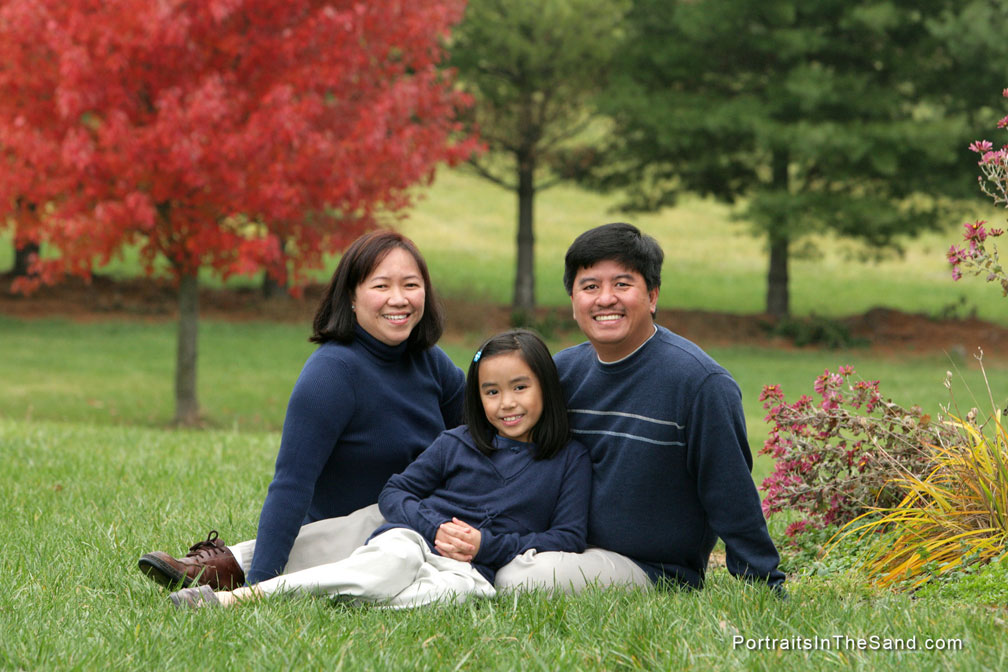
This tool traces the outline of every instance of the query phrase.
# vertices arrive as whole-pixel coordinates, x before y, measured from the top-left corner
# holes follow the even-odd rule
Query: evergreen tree
[[[596,117],[589,101],[601,88],[620,39],[622,18],[630,0],[543,0],[539,2],[513,2],[509,0],[470,0],[462,23],[454,31],[450,57],[462,83],[476,100],[468,121],[479,133],[490,151],[469,161],[481,177],[516,193],[518,202],[517,257],[513,307],[519,319],[529,314],[535,307],[534,252],[534,194],[567,177],[568,163],[580,156],[585,132]]]
[[[612,154],[619,159],[609,170],[594,175],[604,187],[627,187],[634,206],[654,209],[674,202],[677,194],[686,190],[740,204],[739,215],[769,241],[766,311],[778,317],[789,314],[788,259],[794,242],[807,234],[826,231],[863,240],[871,251],[894,245],[901,234],[911,234],[947,221],[947,199],[975,195],[975,174],[964,159],[978,123],[970,117],[984,99],[992,105],[991,91],[965,87],[954,77],[1003,75],[1004,43],[1005,10],[954,0],[762,0],[637,0],[628,17],[628,47],[619,54],[619,75],[600,103],[616,124]],[[960,44],[964,12],[983,6],[992,52],[980,57]]]

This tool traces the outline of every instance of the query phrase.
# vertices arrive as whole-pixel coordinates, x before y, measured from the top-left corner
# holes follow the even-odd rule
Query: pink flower
[[[783,400],[784,396],[780,384],[765,385],[759,397],[759,401],[778,400]]]
[[[804,520],[800,520],[792,523],[786,528],[785,533],[788,537],[793,537],[797,534],[805,532],[808,527],[808,521]]]
[[[992,148],[992,142],[985,140],[978,140],[980,141],[975,141],[969,145],[969,149],[974,152],[983,154],[982,153],[990,151]]]
[[[977,163],[981,165],[999,162],[1004,160],[1005,156],[1005,149],[1001,149],[997,151],[988,151],[983,153],[981,160]]]
[[[967,254],[965,249],[952,245],[947,252],[947,260],[951,265],[956,266],[964,262],[967,258]]]
[[[986,220],[979,220],[971,224],[967,223],[963,225],[965,230],[963,236],[965,240],[974,241],[978,243],[982,243],[986,239],[987,235],[986,231],[983,225],[986,224]]]
[[[1004,230],[999,228],[992,228],[988,231],[988,235],[992,237],[997,237],[1003,235]]]

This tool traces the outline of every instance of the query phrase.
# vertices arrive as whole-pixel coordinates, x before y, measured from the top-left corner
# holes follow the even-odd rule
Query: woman
[[[401,471],[442,431],[461,423],[464,388],[464,374],[435,343],[443,333],[443,319],[424,259],[410,240],[395,232],[379,231],[361,236],[343,254],[315,316],[312,341],[321,345],[308,359],[296,383],[289,402],[273,478],[261,512],[256,540],[227,547],[214,530],[205,541],[193,545],[186,557],[178,559],[160,551],[140,557],[139,569],[156,581],[165,585],[205,584],[220,590],[261,581],[347,555],[384,521],[375,503],[388,477]]]

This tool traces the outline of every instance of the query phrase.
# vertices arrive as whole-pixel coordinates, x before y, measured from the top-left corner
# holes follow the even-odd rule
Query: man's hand
[[[435,540],[435,546],[438,552],[443,556],[463,562],[471,562],[480,549],[481,534],[479,530],[457,518],[453,518],[451,522],[445,522],[439,528]]]

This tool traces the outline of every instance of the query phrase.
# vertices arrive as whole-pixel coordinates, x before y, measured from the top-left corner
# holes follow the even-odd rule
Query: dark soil
[[[863,314],[832,320],[806,320],[782,326],[765,314],[744,315],[692,310],[659,310],[657,322],[704,346],[743,344],[787,348],[796,347],[794,342],[811,338],[810,348],[829,345],[821,331],[844,342],[887,353],[949,352],[964,356],[982,347],[987,358],[1008,359],[1008,328],[976,319],[938,320],[926,315],[906,313],[888,308],[875,308]],[[10,277],[0,273],[0,314],[20,318],[61,317],[81,322],[113,318],[152,321],[174,320],[177,314],[175,290],[169,281],[141,278],[119,281],[97,275],[88,283],[74,277],[56,286],[44,287],[29,297],[9,293]],[[316,285],[307,287],[302,298],[265,298],[258,289],[202,289],[200,297],[200,317],[214,320],[291,322],[309,327],[324,286]],[[449,299],[445,301],[448,318],[448,339],[471,338],[471,334],[485,334],[510,326],[510,308],[471,300]],[[536,317],[541,329],[574,331],[569,306],[539,310]],[[790,336],[782,335],[785,326],[790,327]]]

